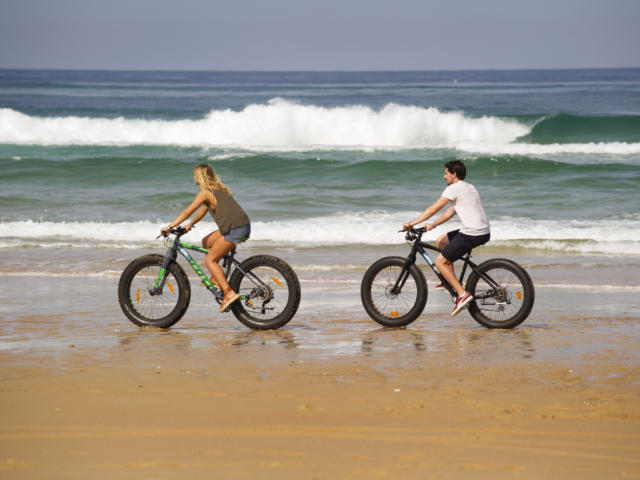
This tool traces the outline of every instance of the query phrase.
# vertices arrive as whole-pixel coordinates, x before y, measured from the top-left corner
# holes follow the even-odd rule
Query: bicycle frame
[[[393,288],[391,293],[399,294],[409,275],[409,270],[410,266],[416,263],[416,258],[418,253],[422,256],[441,282],[443,286],[454,299],[457,295],[457,292],[446,280],[439,271],[435,263],[425,250],[432,250],[439,253],[441,250],[433,245],[422,241],[421,237],[424,231],[412,230],[407,235],[407,240],[412,232],[415,236],[411,251],[407,257],[404,267]],[[464,262],[459,278],[460,283],[462,283],[468,267],[495,289],[499,288],[499,284],[486,274],[479,271],[476,264],[470,260],[471,251],[461,258]],[[493,296],[494,292],[490,291],[483,295],[477,296],[475,298],[487,298]]]
[[[188,262],[209,291],[214,295],[217,301],[221,302],[224,296],[221,290],[215,288],[208,277],[203,271],[197,262],[187,250],[191,250],[206,254],[210,250],[180,240],[180,235],[176,235],[167,252],[162,266],[159,272],[154,285],[150,292],[151,295],[161,294],[166,283],[169,265],[177,260],[177,253],[181,254]],[[234,247],[223,259],[223,268],[226,278],[228,279],[233,265],[258,287],[268,288],[269,287],[251,272],[246,272],[240,267],[240,263],[235,258],[236,247]],[[242,294],[241,299],[247,298]]]

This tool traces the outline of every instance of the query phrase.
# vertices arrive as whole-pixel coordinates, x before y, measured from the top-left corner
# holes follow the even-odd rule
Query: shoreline
[[[223,478],[470,478],[564,478],[568,479],[640,478],[640,305],[628,303],[628,291],[538,288],[533,312],[524,323],[514,330],[488,330],[478,325],[466,312],[452,319],[447,295],[430,289],[426,312],[405,329],[384,329],[367,317],[359,301],[360,271],[341,273],[301,272],[302,300],[298,314],[281,330],[260,332],[247,329],[230,314],[212,313],[213,301],[192,282],[192,301],[184,318],[169,330],[134,327],[119,310],[116,293],[117,277],[63,277],[1,276],[0,328],[0,473],[4,479],[41,478],[211,478],[211,474]]]

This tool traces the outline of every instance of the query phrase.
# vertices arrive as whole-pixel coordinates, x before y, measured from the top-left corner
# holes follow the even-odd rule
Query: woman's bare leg
[[[230,293],[236,293],[231,290],[225,276],[224,271],[218,262],[235,247],[235,243],[226,241],[219,231],[216,231],[202,239],[203,246],[209,250],[205,258],[205,264],[211,273],[215,282],[223,291],[225,297]]]

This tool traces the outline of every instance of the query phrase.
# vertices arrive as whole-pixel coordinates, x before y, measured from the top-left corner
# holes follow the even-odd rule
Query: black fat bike
[[[188,276],[176,259],[180,253],[189,263],[219,305],[223,300],[223,292],[213,284],[187,250],[208,253],[207,249],[184,242],[179,238],[187,232],[180,226],[169,231],[176,237],[166,237],[167,251],[165,255],[153,254],[145,255],[134,260],[125,268],[120,278],[118,288],[118,299],[125,316],[136,325],[169,328],[180,320],[190,305],[191,289]],[[239,262],[235,257],[235,247],[223,260],[223,268],[231,288],[242,296],[229,309],[239,321],[248,327],[259,330],[276,329],[282,327],[295,315],[299,305],[301,294],[299,281],[295,272],[284,260],[270,255],[256,255]]]
[[[411,247],[411,252],[406,258],[395,256],[381,258],[368,268],[364,276],[361,285],[361,299],[365,310],[372,319],[385,327],[399,327],[411,324],[423,311],[427,301],[427,285],[423,271],[416,266],[416,258],[418,253],[423,257],[455,302],[456,292],[443,277],[425,250],[440,251],[437,247],[423,241],[421,237],[425,232],[424,228],[411,229],[406,232],[406,239]],[[525,320],[533,308],[535,294],[533,282],[524,268],[512,260],[500,258],[490,259],[478,265],[470,260],[471,251],[462,258],[464,262],[459,279],[466,289],[475,298],[468,304],[468,311],[477,322],[488,328],[514,328]],[[470,271],[465,285],[463,281],[468,269]]]

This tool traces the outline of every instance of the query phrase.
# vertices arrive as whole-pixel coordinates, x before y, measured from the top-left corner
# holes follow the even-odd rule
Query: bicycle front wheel
[[[277,329],[288,323],[295,314],[298,308],[301,296],[299,280],[294,270],[282,259],[268,255],[258,255],[249,258],[239,264],[231,276],[229,283],[232,289],[243,297],[231,306],[231,310],[239,321],[250,328],[258,330]]]
[[[119,303],[125,315],[135,324],[139,326],[153,326],[163,328],[167,328],[178,322],[187,310],[190,300],[190,284],[187,276],[183,269],[175,261],[169,265],[165,284],[161,294],[151,293],[163,265],[164,257],[160,255],[152,254],[135,259],[126,267],[121,276],[118,288],[118,297]]]
[[[497,328],[510,329],[520,324],[527,318],[533,306],[535,294],[533,283],[527,272],[519,264],[507,259],[490,259],[479,265],[477,270],[482,274],[480,275],[474,270],[470,275],[466,284],[466,290],[474,296],[474,300],[470,303],[468,308],[469,312],[476,321],[487,328]]]
[[[426,281],[422,272],[415,264],[411,264],[408,270],[405,269],[406,259],[401,257],[384,257],[370,266],[363,278],[361,285],[361,299],[365,310],[373,320],[384,326],[391,327],[406,326],[415,320],[423,311],[427,301],[427,290]],[[394,288],[403,274],[407,277],[397,292]]]

